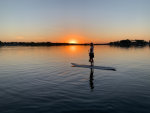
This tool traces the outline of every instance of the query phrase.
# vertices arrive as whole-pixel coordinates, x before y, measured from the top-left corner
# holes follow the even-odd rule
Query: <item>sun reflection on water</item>
[[[77,49],[77,47],[75,46],[69,46],[69,48],[71,52],[75,52]]]

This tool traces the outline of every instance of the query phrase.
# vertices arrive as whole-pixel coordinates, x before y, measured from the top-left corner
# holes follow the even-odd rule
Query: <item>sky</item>
[[[150,0],[0,0],[0,41],[14,41],[21,42],[23,41],[28,42],[32,41],[37,42],[48,42],[46,41],[55,42],[68,42],[87,43],[91,42],[98,43],[106,43],[111,41],[115,41],[125,39],[132,39],[130,40],[139,39],[143,39],[147,41],[150,40],[150,8]]]

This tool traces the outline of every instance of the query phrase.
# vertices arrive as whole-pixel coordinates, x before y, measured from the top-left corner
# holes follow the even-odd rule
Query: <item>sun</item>
[[[68,42],[74,44],[78,42],[76,40],[72,40]]]

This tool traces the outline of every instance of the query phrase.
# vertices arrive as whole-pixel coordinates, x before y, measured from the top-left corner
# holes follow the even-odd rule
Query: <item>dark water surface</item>
[[[71,67],[71,62],[83,64],[88,64],[88,52],[89,46],[55,46],[51,47],[0,47],[0,113],[150,113],[150,47],[138,48],[120,48],[105,46],[95,46],[95,65],[101,66],[105,66],[116,67],[117,71],[95,70],[88,69],[82,68]]]

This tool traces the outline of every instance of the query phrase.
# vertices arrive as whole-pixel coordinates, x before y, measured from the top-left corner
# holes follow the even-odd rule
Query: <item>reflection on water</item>
[[[72,68],[70,63],[74,63],[85,64],[90,65],[89,61],[88,63],[89,58],[88,54],[89,46],[54,46],[50,47],[0,47],[0,113],[82,113],[84,112],[89,113],[93,112],[98,113],[149,113],[150,109],[149,107],[150,103],[150,47],[138,48],[122,48],[106,46],[95,46],[95,52],[94,65],[101,66],[106,66],[113,67],[117,68],[117,71],[96,70],[83,68]]]
[[[69,46],[70,50],[74,52],[75,51],[77,51],[77,47],[75,46]]]
[[[90,87],[92,91],[94,88],[94,77],[93,79],[94,69],[92,67],[90,70],[90,78],[89,76],[90,80],[89,79],[90,83]]]

